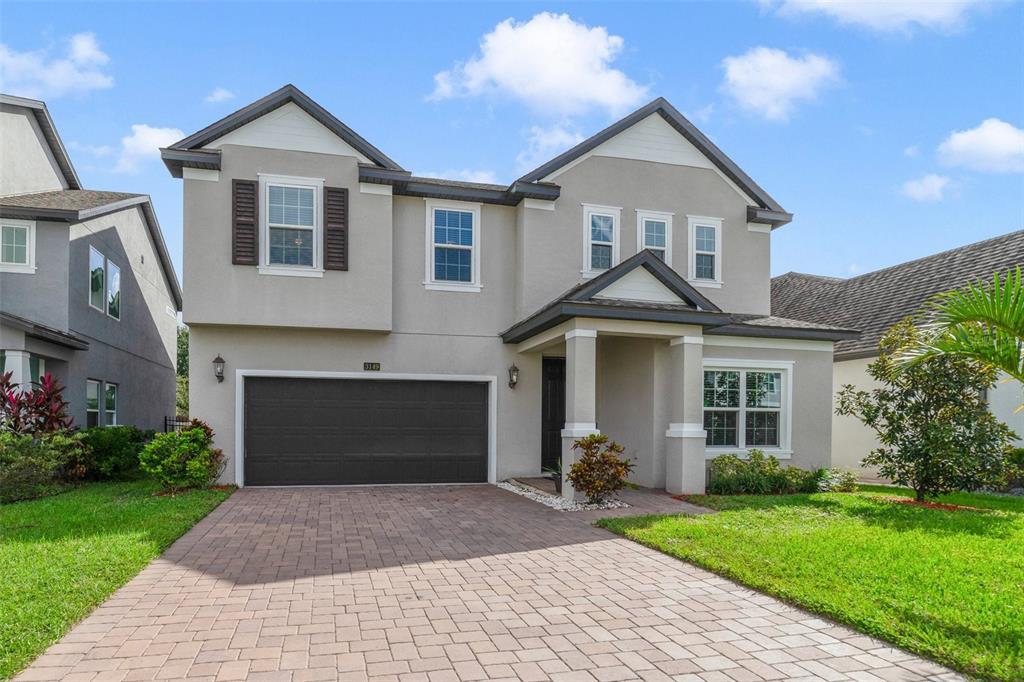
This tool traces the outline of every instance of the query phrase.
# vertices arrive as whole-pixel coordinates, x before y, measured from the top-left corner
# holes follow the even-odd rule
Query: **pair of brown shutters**
[[[250,180],[232,179],[232,263],[236,265],[257,265],[259,261],[259,224],[258,220],[259,204],[258,182]],[[348,270],[348,188],[323,187],[323,267],[328,270]]]

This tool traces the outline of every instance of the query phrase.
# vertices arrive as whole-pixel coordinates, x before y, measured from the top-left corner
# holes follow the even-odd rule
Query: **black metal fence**
[[[164,417],[164,432],[177,432],[185,430],[189,427],[190,421],[188,418],[175,416],[177,417]]]

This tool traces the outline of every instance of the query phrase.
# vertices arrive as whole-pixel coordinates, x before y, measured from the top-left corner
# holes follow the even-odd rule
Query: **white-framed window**
[[[29,366],[30,380],[33,385],[38,385],[46,372],[45,363],[45,359],[35,355],[31,355],[29,359]]]
[[[86,427],[94,427],[99,425],[100,409],[100,398],[101,382],[90,379],[86,381]]]
[[[269,274],[318,277],[323,275],[322,256],[322,213],[323,179],[263,174],[259,174],[259,189],[261,208],[259,212],[260,232],[260,264],[258,269],[261,274]]]
[[[637,209],[637,238],[638,250],[649,249],[670,266],[672,262],[672,233],[673,213]]]
[[[780,361],[716,360],[705,359],[703,381],[703,425],[706,432],[706,450],[712,456],[726,452],[737,452],[757,448],[778,456],[787,457],[790,452],[793,363]]]
[[[121,268],[108,259],[107,261],[106,284],[106,311],[109,316],[117,320],[121,319],[122,298],[121,297]]]
[[[118,398],[118,385],[109,382],[104,384],[104,426],[112,426],[118,424],[118,412],[117,408]]]
[[[689,248],[690,253],[689,264],[689,280],[694,284],[700,286],[720,287],[722,283],[722,219],[712,217],[687,215],[688,220]]]
[[[8,219],[0,219],[0,272],[30,274],[35,272],[35,222],[31,221]]]
[[[479,292],[482,288],[480,267],[481,239],[481,209],[479,204],[426,200],[426,257],[424,287],[434,290]]]
[[[584,260],[582,274],[586,277],[594,276],[615,266],[619,261],[620,241],[619,236],[621,207],[615,207],[592,204],[582,204],[584,221]]]

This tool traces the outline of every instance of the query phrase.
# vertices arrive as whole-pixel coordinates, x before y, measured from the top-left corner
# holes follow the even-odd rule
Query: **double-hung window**
[[[94,247],[90,246],[89,255],[89,305],[99,311],[104,312],[116,321],[121,319],[122,300],[121,295],[121,268]]]
[[[789,438],[787,407],[791,367],[790,363],[772,363],[780,366],[746,368],[733,366],[705,367],[703,387],[704,428],[706,432],[706,446],[709,450],[762,448],[768,450],[787,451]]]
[[[118,385],[111,383],[105,383],[104,402],[105,419],[104,423],[107,427],[118,424],[117,415]]]
[[[35,223],[31,221],[4,219],[0,223],[0,272],[31,273],[35,271]]]
[[[619,227],[621,208],[595,205],[583,204],[585,247],[585,259],[583,270],[584,276],[592,276],[616,266],[619,258]]]
[[[690,279],[694,284],[706,286],[720,286],[722,282],[722,267],[721,263],[722,243],[722,219],[699,216],[688,216],[690,251]]]
[[[463,204],[427,201],[427,254],[425,286],[429,289],[449,291],[477,291],[481,290],[480,267],[480,207],[476,204]]]
[[[647,249],[671,266],[672,228],[673,213],[669,213],[643,210],[637,209],[637,236],[638,250]]]
[[[264,274],[285,274],[309,276],[322,276],[322,229],[321,206],[323,183],[321,179],[259,174],[259,180],[262,209],[259,213],[262,242],[260,272]]]
[[[93,380],[87,380],[86,385],[86,423],[87,427],[94,427],[99,425],[100,405],[100,382]]]

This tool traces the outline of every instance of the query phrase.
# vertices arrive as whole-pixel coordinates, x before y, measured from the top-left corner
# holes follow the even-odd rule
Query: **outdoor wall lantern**
[[[214,373],[216,378],[219,383],[224,381],[225,360],[218,354],[212,362],[214,369]]]
[[[519,376],[519,368],[514,364],[508,368],[508,375],[509,377],[508,384],[510,388],[514,389],[518,382]]]

